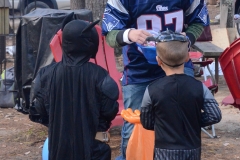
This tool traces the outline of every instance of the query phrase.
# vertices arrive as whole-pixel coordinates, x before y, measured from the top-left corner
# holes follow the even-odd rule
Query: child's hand
[[[191,43],[191,42],[188,37],[189,36],[186,36],[186,33],[184,32],[179,33],[181,34],[187,37],[189,44],[188,45],[188,51],[190,51]]]
[[[140,123],[140,112],[139,110],[135,110],[133,113],[133,110],[131,108],[127,108],[129,109],[123,110],[121,111],[121,115],[124,119],[130,123],[136,124],[134,123]]]
[[[150,47],[155,47],[156,46],[156,42],[154,41],[146,41],[143,45],[147,47],[147,46]]]

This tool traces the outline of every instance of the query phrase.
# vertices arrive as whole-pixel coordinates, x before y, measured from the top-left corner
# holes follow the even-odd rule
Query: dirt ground
[[[47,128],[39,124],[34,123],[29,120],[28,116],[18,112],[14,109],[8,109],[0,108],[0,160],[41,160],[41,156],[42,148],[44,142],[47,136]],[[223,76],[220,76],[219,87],[219,92],[215,95],[216,99],[220,105],[220,108],[222,112],[222,121],[218,124],[215,125],[216,132],[217,138],[212,139],[202,132],[202,160],[225,160],[240,159],[240,154],[239,150],[240,146],[240,111],[232,106],[221,106],[221,102],[223,98],[229,95],[229,91],[224,79]],[[111,136],[111,140],[110,144],[112,151],[112,160],[119,154],[120,138],[120,127],[115,127],[110,130]],[[213,6],[208,6],[210,17],[213,18],[219,13],[219,7]]]

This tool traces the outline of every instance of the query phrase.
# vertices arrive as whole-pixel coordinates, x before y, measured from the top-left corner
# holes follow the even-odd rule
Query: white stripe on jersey
[[[107,3],[116,9],[123,13],[128,14],[128,12],[124,7],[120,1],[121,0],[108,0],[108,2]]]
[[[190,7],[186,10],[185,15],[187,16],[194,12],[194,11],[200,3],[200,0],[193,0],[193,1]]]

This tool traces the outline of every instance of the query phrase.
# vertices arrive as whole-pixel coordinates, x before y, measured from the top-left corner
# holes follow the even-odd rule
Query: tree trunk
[[[221,0],[220,5],[221,8],[221,5],[227,5],[228,7],[228,13],[225,14],[228,14],[227,21],[226,29],[227,28],[234,28],[235,26],[233,19],[234,15],[235,4],[235,0],[230,1],[228,0]]]
[[[85,0],[74,0],[70,0],[71,4],[70,8],[71,6],[71,10],[84,9],[85,7]],[[87,1],[89,0],[86,0]]]
[[[91,10],[93,13],[93,19],[94,21],[100,19],[98,20],[102,20],[103,14],[107,0],[85,0],[85,8]]]

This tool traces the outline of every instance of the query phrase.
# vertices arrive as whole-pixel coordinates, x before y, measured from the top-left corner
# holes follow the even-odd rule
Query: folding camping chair
[[[120,114],[123,108],[123,99],[121,89],[121,85],[120,80],[122,76],[122,74],[118,71],[116,67],[116,63],[114,55],[114,51],[113,48],[109,47],[106,42],[104,37],[102,35],[100,26],[96,25],[95,27],[96,27],[99,37],[99,46],[97,54],[95,59],[90,59],[90,62],[94,63],[101,66],[102,67],[108,71],[110,76],[115,80],[118,86],[119,90],[119,96],[118,100],[119,106],[119,111],[117,115],[113,121],[111,127],[116,126],[122,126],[123,124],[123,120]],[[62,32],[60,29],[55,36],[53,38],[50,43],[50,47],[55,61],[58,62],[62,60],[62,49],[61,45],[62,39]]]
[[[231,95],[230,95],[226,97],[222,100],[222,104],[227,105],[232,105],[235,107],[240,109],[240,49],[240,39],[236,39],[228,48],[226,48],[219,58],[219,61],[222,68],[223,74],[227,84],[230,91]]]
[[[204,77],[204,81],[202,81],[208,88],[211,92],[214,95],[218,90],[218,85],[216,83],[214,76],[211,71],[209,65],[214,61],[212,60],[202,60],[203,56],[200,52],[189,52],[189,55],[192,60],[193,60],[193,64],[198,65],[199,65],[200,69],[201,67],[203,72],[198,75],[199,76],[203,75]],[[212,138],[216,138],[217,137],[215,131],[214,125],[212,125],[209,127],[201,128],[202,131],[210,137]],[[210,74],[210,78],[207,78],[205,67],[207,67],[208,70]],[[209,129],[208,128],[212,130],[212,134],[211,134],[205,129]]]

